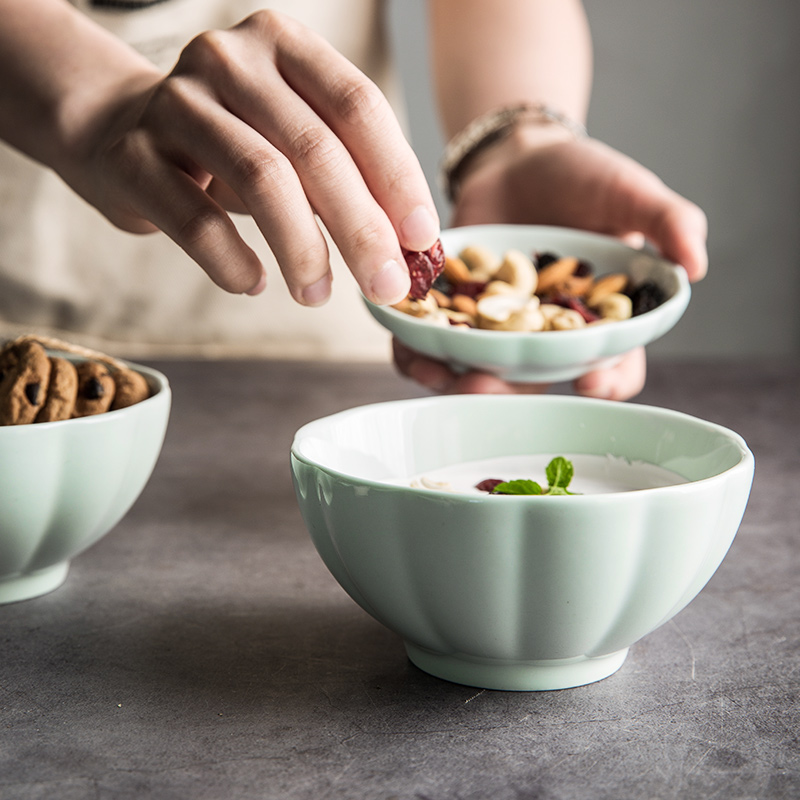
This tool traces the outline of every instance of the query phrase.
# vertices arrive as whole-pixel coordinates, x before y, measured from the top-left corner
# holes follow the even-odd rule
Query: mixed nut
[[[394,308],[437,325],[488,330],[528,332],[569,330],[626,319],[653,309],[666,300],[664,291],[656,283],[649,281],[634,285],[627,274],[615,273],[597,276],[593,265],[585,259],[545,252],[528,255],[517,249],[508,249],[501,257],[481,245],[469,245],[456,256],[445,256],[441,272],[430,285],[429,291],[414,291]]]

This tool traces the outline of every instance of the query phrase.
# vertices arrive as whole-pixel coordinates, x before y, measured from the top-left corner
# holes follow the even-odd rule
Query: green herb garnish
[[[572,463],[561,455],[551,460],[545,471],[548,483],[548,487],[545,491],[540,484],[532,480],[526,479],[518,479],[504,482],[499,484],[493,489],[492,494],[515,495],[574,495],[574,492],[569,492],[567,488],[570,484],[574,475],[574,468]]]
[[[540,484],[534,481],[526,479],[518,479],[501,483],[496,486],[492,492],[494,494],[519,495],[541,495],[545,493]]]

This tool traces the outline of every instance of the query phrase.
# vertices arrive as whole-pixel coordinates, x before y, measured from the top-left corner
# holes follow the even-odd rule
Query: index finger
[[[326,123],[346,147],[371,192],[393,225],[401,245],[410,250],[426,250],[434,244],[440,233],[439,219],[424,173],[387,100],[376,85],[321,37],[286,19],[276,40],[276,63],[284,79]],[[260,17],[250,18],[250,24],[258,24]]]

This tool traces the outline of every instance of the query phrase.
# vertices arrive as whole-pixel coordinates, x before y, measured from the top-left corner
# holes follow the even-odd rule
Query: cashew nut
[[[527,298],[518,294],[507,293],[484,296],[477,301],[477,321],[478,327],[489,330],[512,331],[524,331],[529,332],[542,330],[544,326],[544,318],[539,308],[539,301],[537,297]]]
[[[496,294],[515,293],[515,289],[511,285],[504,281],[497,280],[493,280],[486,285],[480,297]]]
[[[632,303],[631,298],[624,294],[616,292],[604,296],[594,307],[603,319],[616,320],[622,320],[629,319],[632,315]]]
[[[501,261],[494,252],[480,245],[471,245],[464,248],[459,254],[460,258],[467,266],[472,276],[472,280],[479,281],[488,281],[492,279],[500,265]]]
[[[510,250],[505,253],[502,262],[494,275],[496,280],[505,281],[518,293],[527,296],[533,295],[537,287],[537,272],[530,258],[518,250]]]
[[[432,287],[429,291],[429,296],[433,297],[438,307],[443,309],[451,307],[451,300],[448,295]]]
[[[553,316],[549,321],[550,330],[571,330],[586,327],[586,322],[580,313],[572,309],[565,308],[561,308],[561,312]]]
[[[476,323],[476,315],[471,314],[450,309],[446,309],[442,311],[447,317],[451,325],[463,327],[475,327]]]
[[[416,300],[409,297],[405,298],[391,307],[415,317],[426,317],[439,311],[436,300],[429,293],[426,297],[420,300]]]

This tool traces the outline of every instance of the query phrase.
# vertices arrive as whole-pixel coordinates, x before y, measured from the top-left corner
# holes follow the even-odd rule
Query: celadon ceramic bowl
[[[682,316],[690,300],[690,286],[684,269],[646,252],[629,247],[614,238],[566,228],[519,225],[478,225],[444,230],[441,237],[445,254],[455,256],[467,245],[483,245],[501,257],[508,249],[518,249],[528,254],[551,251],[560,256],[572,256],[591,261],[598,275],[621,272],[628,274],[636,284],[652,279],[665,291],[667,298],[659,307],[628,320],[564,331],[517,332],[441,327],[386,306],[378,306],[365,300],[367,307],[375,319],[408,347],[446,363],[458,371],[477,370],[490,373],[512,382],[550,383],[570,380],[593,370],[611,365],[623,354],[639,346],[646,345],[666,334]]]
[[[290,456],[300,510],[319,554],[337,581],[364,610],[403,638],[410,661],[431,674],[458,683],[493,689],[540,690],[565,688],[600,680],[620,668],[631,645],[673,617],[697,595],[720,565],[738,529],[749,495],[754,467],[753,456],[740,436],[715,424],[672,411],[647,406],[564,396],[459,395],[390,402],[352,409],[307,424],[296,433]],[[676,472],[686,482],[652,489],[568,496],[506,496],[412,488],[411,477],[477,459],[531,454],[604,456],[616,463],[649,464]]]
[[[170,387],[164,374],[132,363],[128,365],[147,377],[152,393],[149,398],[130,407],[93,416],[54,422],[0,427],[0,604],[39,596],[60,587],[67,575],[70,561],[110,531],[130,509],[148,481],[160,453],[168,421],[171,399]]]

